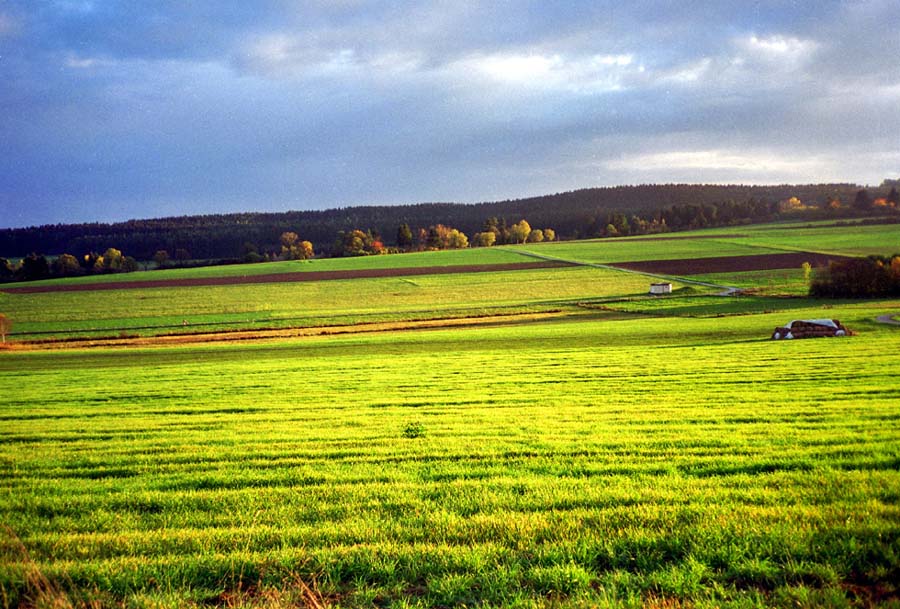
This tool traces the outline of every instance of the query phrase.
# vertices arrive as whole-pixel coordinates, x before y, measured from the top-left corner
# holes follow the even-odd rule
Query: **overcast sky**
[[[900,9],[896,0],[760,2],[749,0],[646,2],[635,1],[535,2],[367,2],[351,0],[233,0],[0,0],[0,226],[155,217],[170,215],[444,201],[470,202],[503,199],[604,185],[659,182],[800,183],[838,181],[875,184],[900,174]]]

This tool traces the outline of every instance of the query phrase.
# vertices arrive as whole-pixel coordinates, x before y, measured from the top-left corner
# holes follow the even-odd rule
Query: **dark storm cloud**
[[[225,211],[321,207],[355,204],[503,198],[610,183],[689,180],[741,182],[878,181],[900,170],[900,22],[891,2],[591,2],[559,4],[542,2],[293,2],[287,0],[245,3],[175,2],[129,3],[95,0],[0,3],[0,102],[0,226]]]

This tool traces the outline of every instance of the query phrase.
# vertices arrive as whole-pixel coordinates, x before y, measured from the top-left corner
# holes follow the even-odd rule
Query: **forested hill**
[[[348,207],[321,211],[294,211],[279,213],[245,213],[136,220],[112,224],[99,223],[56,225],[0,230],[0,256],[19,257],[34,252],[51,255],[69,252],[78,254],[115,247],[139,259],[150,259],[157,250],[186,251],[194,258],[235,258],[251,244],[261,251],[277,248],[282,232],[292,231],[314,244],[317,251],[329,248],[340,230],[369,229],[381,234],[387,243],[393,243],[399,223],[406,223],[415,229],[440,223],[455,227],[468,234],[479,231],[489,217],[496,217],[512,223],[524,218],[534,227],[553,227],[562,238],[590,235],[591,228],[613,211],[629,214],[650,212],[677,205],[708,205],[751,200],[774,202],[796,197],[805,203],[823,205],[835,199],[849,205],[860,187],[852,184],[761,186],[729,185],[651,185],[593,188],[523,199],[474,204],[426,203],[413,205]]]

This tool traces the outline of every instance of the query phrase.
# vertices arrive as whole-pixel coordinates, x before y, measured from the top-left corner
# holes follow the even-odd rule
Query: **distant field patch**
[[[615,263],[615,266],[630,270],[675,275],[695,275],[713,273],[745,272],[778,269],[798,268],[805,262],[809,262],[813,267],[826,266],[830,260],[844,260],[849,258],[842,256],[835,256],[806,252],[714,257],[693,259],[653,260]]]

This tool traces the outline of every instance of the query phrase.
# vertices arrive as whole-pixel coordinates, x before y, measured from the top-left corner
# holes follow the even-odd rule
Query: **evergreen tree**
[[[900,206],[900,194],[895,186],[893,187],[887,197],[887,201],[895,207]]]
[[[413,235],[410,227],[408,223],[403,223],[398,227],[397,234],[397,244],[401,249],[406,250],[411,249],[414,243]]]
[[[867,190],[863,189],[857,192],[854,201],[853,206],[855,209],[863,211],[871,209],[872,205],[872,200]]]

